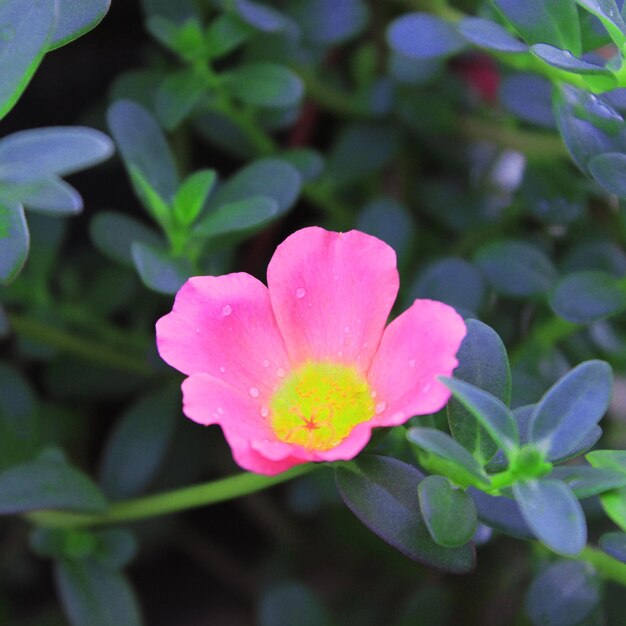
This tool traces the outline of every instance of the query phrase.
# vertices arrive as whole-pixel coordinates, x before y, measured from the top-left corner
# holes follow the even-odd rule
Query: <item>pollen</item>
[[[328,450],[340,444],[359,423],[371,420],[375,412],[375,406],[370,387],[364,377],[353,367],[326,362],[307,362],[284,380],[271,399],[271,426],[278,439],[287,443],[299,445],[310,450]]]

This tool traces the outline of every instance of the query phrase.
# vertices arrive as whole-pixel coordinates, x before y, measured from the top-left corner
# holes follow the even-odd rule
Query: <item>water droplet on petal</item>
[[[276,371],[276,375],[280,378],[282,378],[284,377],[286,373],[284,369],[282,368],[278,368]]]
[[[224,409],[222,407],[218,407],[217,409],[217,413],[221,415],[225,414],[224,413]]]
[[[423,392],[425,393],[428,392],[431,387],[431,383],[427,383],[427,384],[423,386],[422,391]]]
[[[255,387],[250,387],[248,391],[250,396],[253,398],[258,398],[260,394],[260,390]]]
[[[306,290],[303,288],[298,288],[295,293],[296,297],[296,298],[301,299],[305,297],[306,295]]]
[[[339,357],[342,357],[343,355],[343,351],[339,351],[338,354]]]
[[[350,334],[351,330],[350,326],[345,326],[344,329],[345,334]]]
[[[269,409],[266,407],[262,407],[260,411],[261,416],[263,417],[267,417],[269,414]]]
[[[232,311],[232,307],[228,304],[223,306],[222,311],[223,316],[226,316],[224,317],[231,315]]]
[[[373,390],[372,392],[371,390],[370,396],[372,399],[376,398],[377,394],[377,392]]]
[[[410,359],[408,363],[410,367],[415,367],[416,362],[415,359]]]
[[[201,330],[198,326],[195,330],[196,333],[200,333],[200,329]]]
[[[264,360],[262,364],[264,368],[268,368],[270,366],[270,362],[267,358],[266,360]]]
[[[220,366],[219,370],[221,370],[219,371],[223,373],[227,370],[226,369],[224,366]]]
[[[377,403],[375,407],[375,413],[378,415],[382,414],[385,410],[386,410],[387,406],[386,402],[382,401],[382,402]]]

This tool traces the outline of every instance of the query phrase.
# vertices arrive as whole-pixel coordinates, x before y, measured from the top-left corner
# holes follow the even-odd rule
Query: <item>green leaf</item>
[[[466,320],[467,332],[457,356],[459,365],[455,371],[455,378],[472,384],[492,394],[506,404],[510,403],[511,391],[511,374],[506,349],[497,333],[487,325],[477,320]],[[454,397],[447,405],[448,420],[453,437],[478,460],[483,464],[490,460],[497,451],[497,446],[493,440],[479,424],[474,416]]]
[[[560,481],[549,479],[539,479],[518,482],[513,485],[513,492],[524,519],[535,535],[542,543],[555,552],[564,556],[577,556],[586,545],[587,533],[585,518],[581,506],[569,487]]]
[[[159,225],[167,232],[171,221],[171,214],[169,205],[151,184],[139,169],[133,166],[130,170],[130,177],[137,194],[144,207]]]
[[[255,2],[251,0],[234,0],[232,7],[239,18],[255,29],[264,33],[276,33],[297,31],[297,27],[290,18],[278,10],[264,3]]]
[[[76,215],[82,211],[83,203],[81,196],[73,187],[61,179],[56,177],[13,186],[6,184],[0,186],[0,202],[18,202],[30,210],[45,214],[60,216]]]
[[[581,40],[580,27],[575,0],[525,0],[521,2],[517,0],[492,0],[500,12],[515,29],[529,44],[548,43],[569,50],[575,55],[581,55]]]
[[[254,161],[237,171],[231,178],[218,188],[214,196],[210,199],[208,209],[212,210],[222,206],[257,196],[263,196],[274,199],[277,203],[281,215],[292,207],[296,201],[302,185],[302,178],[296,169],[286,161],[276,158],[266,158]]]
[[[420,461],[429,471],[441,473],[463,487],[470,485],[489,486],[489,480],[482,467],[470,453],[447,434],[434,428],[414,427],[407,431],[407,440],[428,454],[419,453]],[[431,455],[435,455],[435,459],[431,459]]]
[[[63,607],[72,626],[141,626],[142,620],[137,602],[130,584],[122,573],[92,560],[73,560],[63,559],[56,562],[54,570],[55,581],[62,601]]]
[[[448,549],[437,545],[432,539],[419,509],[417,494],[417,488],[424,476],[414,468],[395,459],[375,456],[362,456],[347,467],[338,466],[335,473],[338,489],[344,501],[351,510],[370,530],[411,559],[442,570],[457,573],[466,573],[473,570],[475,558],[474,548],[470,545]]]
[[[577,498],[582,499],[597,495],[609,490],[626,486],[626,473],[614,470],[597,468],[584,465],[569,465],[567,466],[555,467],[551,472],[550,477],[562,481],[570,487]]]
[[[179,222],[186,225],[193,223],[200,213],[215,184],[217,176],[215,170],[201,170],[190,175],[183,183],[178,190],[174,199],[174,215]]]
[[[145,109],[137,103],[126,100],[116,101],[108,110],[108,123],[121,154],[123,160],[129,173],[136,169],[162,199],[167,203],[172,201],[178,187],[178,177],[172,155],[164,135],[153,116]],[[143,190],[135,188],[140,196]]]
[[[261,597],[258,613],[258,626],[292,626],[296,624],[300,626],[332,626],[333,622],[327,610],[317,597],[312,594],[307,588],[299,584],[289,582],[270,587]]]
[[[180,394],[178,389],[167,388],[150,392],[132,405],[119,420],[105,445],[99,474],[100,482],[105,493],[113,499],[128,498],[141,493],[150,482],[159,468],[171,443],[177,419],[180,413]]]
[[[558,282],[550,298],[550,306],[559,316],[571,322],[581,324],[588,324],[620,312],[626,308],[626,289],[622,285],[620,281],[610,274],[602,271],[591,270],[571,273]]]
[[[513,414],[507,406],[495,396],[475,386],[460,380],[441,376],[439,380],[448,387],[464,407],[468,409],[498,445],[508,456],[517,451],[520,439],[516,420]]]
[[[112,569],[120,569],[124,567],[133,560],[137,553],[138,549],[138,544],[133,534],[128,530],[117,528],[110,528],[97,533],[97,543],[93,552],[93,556],[96,561],[105,566]]]
[[[235,15],[223,14],[213,20],[206,31],[205,38],[205,44],[208,55],[212,59],[218,58],[231,52],[237,48],[247,40],[251,33],[251,28]]]
[[[58,15],[56,27],[49,50],[58,48],[78,38],[98,25],[107,13],[110,6],[111,0],[58,0]]]
[[[626,531],[626,487],[622,487],[603,493],[600,497],[601,503],[608,517],[623,530]],[[620,450],[602,450],[590,452],[586,455],[586,459],[596,468],[617,471],[626,475],[626,451]]]
[[[21,0],[6,0],[0,4],[0,24],[2,28],[0,35],[0,118],[1,120],[13,107],[32,77],[47,50],[56,25],[57,15],[57,4],[55,0],[32,0],[26,4]]]
[[[159,120],[166,130],[172,130],[176,128],[185,120],[207,91],[207,83],[204,73],[193,67],[167,75],[159,87],[156,97],[156,112]]]
[[[206,55],[206,49],[201,24],[195,17],[190,17],[181,23],[172,20],[160,14],[148,18],[146,25],[149,32],[165,46],[189,62],[203,59]]]
[[[317,151],[307,148],[297,148],[280,153],[280,159],[296,168],[305,183],[309,182],[318,178],[322,173],[325,167],[324,158]]]
[[[27,258],[30,245],[30,237],[22,205],[8,205],[0,204],[0,284],[8,284],[14,280],[20,272]]]
[[[601,597],[598,578],[592,566],[586,562],[566,561],[558,561],[551,564],[536,576],[529,587],[525,603],[526,612],[531,619],[534,626],[579,626],[597,624],[595,620],[589,619],[601,601]]]
[[[165,249],[146,243],[135,241],[131,246],[132,256],[137,270],[143,283],[149,288],[163,294],[174,294],[192,274],[192,268],[190,262],[185,257],[174,257]]]
[[[613,382],[611,367],[603,361],[593,360],[582,363],[572,370],[551,387],[536,406],[530,420],[530,438],[546,455],[548,460],[567,456],[569,451],[575,449],[584,438],[597,424],[608,408],[611,397]]]
[[[556,277],[556,271],[551,262],[544,252],[534,246],[521,241],[507,240],[501,240],[487,245],[480,249],[475,256],[475,261],[480,267],[495,290],[505,295],[522,298],[545,294],[549,291]]]
[[[200,221],[194,230],[195,234],[205,237],[213,238],[229,234],[246,234],[259,229],[272,221],[279,216],[278,204],[274,199],[261,196],[257,196],[224,205],[213,211]]]
[[[304,84],[297,74],[282,65],[266,62],[257,62],[238,65],[236,69],[225,72],[219,75],[224,87],[231,94],[245,103],[258,106],[282,108],[297,105],[303,97],[304,91]]]
[[[0,140],[0,179],[15,182],[24,182],[45,179],[55,176],[65,176],[99,163],[111,156],[114,148],[110,139],[102,132],[84,127],[50,127],[16,132]]]
[[[618,532],[613,532],[609,533],[602,535],[599,541],[600,547],[608,554],[623,563],[626,563],[626,533]]]
[[[0,474],[0,514],[13,514],[39,510],[58,509],[67,509],[81,511],[102,511],[106,506],[106,501],[98,488],[85,474],[63,462],[38,459],[33,461],[14,466]]]
[[[419,504],[426,525],[433,539],[438,545],[449,548],[453,548],[467,544],[473,538],[477,525],[477,514],[475,505],[470,496],[463,491],[454,488],[448,479],[441,476],[428,476],[418,485]]]
[[[89,230],[92,241],[97,249],[111,259],[129,267],[134,267],[134,263],[131,250],[132,243],[136,241],[159,247],[164,244],[159,234],[152,230],[141,222],[123,213],[115,211],[101,211],[94,216],[89,225]]]

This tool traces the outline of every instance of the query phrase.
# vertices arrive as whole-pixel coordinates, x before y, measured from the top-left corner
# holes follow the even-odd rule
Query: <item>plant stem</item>
[[[78,528],[134,521],[225,501],[253,493],[308,473],[321,466],[318,464],[308,463],[274,476],[267,476],[250,473],[242,473],[226,478],[150,496],[114,503],[101,514],[88,514],[63,511],[39,511],[28,514],[27,518],[39,526],[63,528]]]
[[[626,587],[626,564],[615,559],[598,549],[590,546],[586,546],[578,558],[591,564],[605,580],[609,580],[617,583]]]
[[[17,314],[10,314],[8,316],[10,324],[16,333],[24,337],[81,357],[104,366],[115,368],[138,374],[147,375],[153,374],[154,370],[146,360],[125,354],[121,351],[113,349],[108,346],[77,336],[69,332]]]

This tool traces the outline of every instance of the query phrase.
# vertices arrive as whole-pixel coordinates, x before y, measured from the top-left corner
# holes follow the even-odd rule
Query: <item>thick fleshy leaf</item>
[[[110,497],[115,499],[131,497],[141,492],[149,483],[159,468],[168,449],[180,411],[179,405],[180,397],[178,389],[167,388],[151,392],[132,405],[119,420],[105,445],[100,470],[100,482],[105,493]]]
[[[175,293],[189,277],[192,273],[191,263],[184,257],[173,257],[168,251],[150,244],[136,241],[131,244],[132,255],[135,265],[143,283],[148,287],[160,293],[169,294]]]
[[[16,192],[16,198],[20,203],[31,211],[36,211],[41,213],[60,216],[73,215],[81,212],[83,208],[83,202],[79,193],[70,185],[61,179],[55,177],[48,179],[40,180],[29,184],[23,185]],[[3,189],[0,194],[4,196]]]
[[[217,189],[216,193],[209,201],[209,210],[256,196],[262,196],[273,198],[277,203],[281,214],[291,208],[297,199],[302,183],[302,178],[294,166],[279,158],[267,158],[255,161],[242,168]]]
[[[269,33],[289,32],[293,30],[294,25],[291,19],[283,13],[276,9],[264,3],[256,2],[252,0],[234,0],[233,5],[233,9],[236,13],[245,23],[262,32]]]
[[[94,28],[104,17],[109,9],[111,0],[58,0],[58,18],[52,41],[49,46],[50,50],[60,47],[76,39]]]
[[[607,533],[601,536],[599,543],[601,548],[608,554],[614,558],[626,564],[626,533],[620,532],[610,532],[612,533]]]
[[[626,24],[617,4],[615,0],[576,0],[579,4],[593,14],[600,20],[615,43],[620,47],[626,39]]]
[[[425,478],[419,483],[418,490],[420,509],[427,527],[434,541],[439,545],[450,548],[466,545],[472,538],[477,528],[477,514],[475,504],[469,495],[463,491],[454,488],[448,479],[442,476],[433,475]]]
[[[468,491],[476,505],[480,521],[489,527],[511,536],[526,539],[531,539],[535,537],[525,521],[515,500],[502,496],[491,496],[470,486]]]
[[[512,53],[522,53],[528,51],[528,46],[523,42],[518,39],[502,26],[496,22],[482,18],[468,17],[460,21],[458,25],[459,32],[471,43],[480,47],[499,52]]]
[[[6,0],[0,4],[0,23],[4,27],[2,40],[0,42],[0,119],[5,116],[14,105],[29,82],[47,50],[56,25],[57,17],[57,2],[53,0],[32,0],[26,4],[21,0]]]
[[[475,556],[473,547],[469,545],[455,548],[443,548],[433,541],[420,512],[417,495],[418,486],[424,476],[414,468],[395,459],[375,456],[363,456],[349,467],[337,467],[336,472],[337,487],[345,503],[360,520],[378,536],[410,558],[435,568],[455,573],[466,573],[473,569]]]
[[[466,320],[467,333],[457,356],[460,364],[455,371],[455,378],[472,384],[490,393],[501,400],[506,404],[510,403],[511,389],[511,374],[506,349],[497,333],[487,325],[477,320]],[[480,425],[470,411],[463,406],[459,400],[453,398],[447,405],[448,420],[453,437],[476,458],[484,464],[496,454],[497,446],[494,441]]]
[[[136,170],[143,176],[154,190],[167,202],[172,201],[178,187],[178,178],[174,161],[165,137],[153,116],[139,104],[128,100],[122,100],[114,103],[108,111],[108,123],[125,164],[129,172]],[[142,189],[137,189],[138,193],[142,195]]]
[[[8,205],[0,204],[0,284],[8,284],[19,274],[27,258],[30,245],[30,237],[22,205]]]
[[[279,108],[292,106],[299,103],[304,93],[304,85],[298,75],[284,66],[278,64],[265,62],[258,62],[239,65],[236,69],[225,72],[220,75],[225,88],[234,96],[246,103],[258,106],[273,107]]]
[[[576,55],[581,54],[581,43],[580,28],[576,5],[576,0],[526,0],[522,2],[515,0],[493,0],[494,4],[515,29],[529,44],[544,43],[550,43],[569,50]]]
[[[48,178],[53,175],[64,176],[99,163],[110,156],[113,151],[113,143],[103,132],[83,127],[49,127],[16,132],[0,140],[0,178],[14,182],[23,182]]]
[[[295,583],[287,582],[269,588],[261,597],[258,613],[258,626],[292,626],[296,624],[300,626],[332,626],[334,622],[326,608],[314,594],[305,587]]]
[[[309,41],[319,45],[329,46],[341,43],[350,39],[358,34],[365,28],[369,15],[368,4],[362,0],[298,0],[288,5],[289,12],[301,27],[304,37]]]
[[[14,466],[0,474],[0,514],[11,514],[50,509],[68,509],[82,511],[100,511],[105,508],[106,502],[98,487],[83,473],[63,462],[39,459]]]
[[[539,540],[556,553],[566,556],[577,556],[586,545],[587,537],[587,531],[585,519],[581,506],[569,487],[561,481],[549,479],[537,479],[518,482],[513,485],[513,492],[525,521]]]
[[[193,223],[200,213],[215,184],[217,175],[215,170],[201,170],[192,174],[186,178],[176,193],[174,204],[174,211],[176,218],[185,224],[189,224]]]
[[[594,178],[605,190],[622,198],[626,198],[626,154],[615,152],[607,152],[609,153],[600,154],[590,159],[588,164],[590,172]]]
[[[492,394],[464,381],[445,377],[439,378],[452,392],[455,398],[459,400],[464,407],[468,409],[489,434],[494,441],[508,454],[517,450],[519,443],[519,436],[517,423],[513,414],[504,403]]]
[[[459,258],[449,257],[435,262],[427,266],[420,274],[415,284],[411,290],[412,297],[429,298],[447,303],[457,309],[461,314],[474,313],[478,310],[483,300],[486,289],[485,281],[481,273],[475,265]]]
[[[284,161],[295,167],[305,183],[316,179],[323,173],[325,166],[324,159],[320,153],[315,150],[307,148],[297,148],[280,153],[280,158]]]
[[[424,459],[424,466],[431,471],[436,471],[440,472],[462,486],[481,484],[486,486],[490,483],[482,467],[470,453],[447,434],[434,428],[414,427],[407,431],[407,440],[428,453]],[[430,465],[428,455],[434,455],[439,458]],[[421,461],[423,453],[419,455]],[[442,464],[439,459],[444,460]],[[436,462],[439,461],[439,468]]]
[[[475,261],[483,271],[488,280],[496,291],[505,295],[516,297],[527,297],[544,294],[549,291],[556,277],[556,271],[550,260],[544,252],[532,245],[521,241],[501,240],[487,245],[479,250],[475,257]]]
[[[75,560],[63,559],[56,562],[54,570],[55,582],[59,592],[64,609],[72,626],[140,626],[143,622],[137,602],[130,584],[122,573],[92,560]]]
[[[601,601],[599,583],[592,566],[585,562],[567,561],[559,561],[550,565],[533,580],[528,590],[525,602],[525,609],[534,626],[573,626],[594,623],[587,620]]]
[[[198,223],[194,230],[195,234],[208,238],[220,237],[226,235],[247,234],[259,229],[268,224],[279,216],[279,207],[277,202],[272,198],[261,196],[254,196],[245,199],[223,205],[209,213]]]
[[[572,490],[575,496],[579,499],[587,498],[604,492],[609,490],[626,486],[626,473],[621,472],[614,470],[597,468],[585,465],[566,465],[568,466],[555,467],[550,474],[550,478],[560,480],[567,484]]]
[[[395,19],[390,25],[387,31],[387,40],[391,48],[397,53],[413,59],[427,59],[450,56],[463,50],[467,45],[464,39],[450,23],[438,17],[424,13],[410,13]]]
[[[206,51],[210,58],[214,59],[232,52],[247,40],[251,33],[250,27],[235,15],[225,13],[212,20],[205,33],[204,40]]]
[[[554,128],[556,124],[554,117],[552,102],[552,85],[547,78],[535,74],[521,73],[515,73],[503,78],[500,89],[500,101],[503,106],[522,120],[547,128]]]
[[[168,75],[161,84],[156,95],[156,112],[159,120],[167,130],[174,130],[189,115],[207,90],[207,85],[203,74],[195,68],[190,68]]]
[[[89,230],[92,241],[97,249],[111,259],[121,263],[128,267],[134,267],[134,263],[131,248],[132,244],[137,241],[157,247],[164,244],[159,234],[131,216],[115,211],[101,211],[94,216],[89,225]]]
[[[561,317],[571,322],[581,324],[588,324],[620,312],[626,308],[626,288],[621,285],[619,280],[610,274],[602,271],[591,270],[571,273],[558,282],[550,298],[550,306]]]
[[[548,460],[557,458],[574,448],[597,424],[607,410],[611,397],[613,382],[611,367],[603,361],[593,360],[582,363],[562,378],[549,389],[534,409],[530,424],[530,440],[546,453]]]
[[[626,487],[621,487],[605,493],[600,496],[601,503],[608,517],[624,531],[626,531]],[[591,452],[586,455],[586,459],[596,468],[617,471],[626,475],[626,451],[620,450],[601,450]]]

